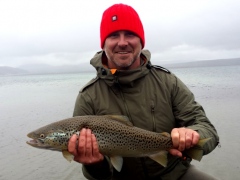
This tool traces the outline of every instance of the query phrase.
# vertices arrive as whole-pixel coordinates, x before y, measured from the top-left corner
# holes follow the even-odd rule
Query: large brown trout
[[[65,158],[70,161],[74,157],[67,151],[68,147],[68,141],[73,134],[79,134],[82,128],[89,128],[96,137],[99,147],[100,152],[110,158],[112,164],[116,170],[121,171],[122,163],[122,157],[149,157],[160,164],[165,167],[167,164],[167,150],[173,148],[172,140],[168,133],[158,133],[149,131],[135,127],[129,122],[128,118],[124,116],[105,115],[103,116],[79,116],[55,122],[40,128],[26,135],[33,140],[28,141],[26,143],[34,147],[46,149],[62,151]],[[198,144],[184,152],[185,153],[192,158],[200,161],[203,155],[202,146],[211,138],[200,140]]]

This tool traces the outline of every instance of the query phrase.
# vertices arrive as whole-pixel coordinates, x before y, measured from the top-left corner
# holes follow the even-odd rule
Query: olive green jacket
[[[145,59],[141,67],[133,70],[117,70],[114,74],[102,64],[102,58],[106,54],[102,51],[97,53],[90,62],[97,69],[97,77],[89,82],[80,92],[77,98],[74,111],[74,116],[85,115],[105,115],[107,114],[128,116],[130,121],[136,126],[150,131],[161,132],[166,132],[170,133],[173,128],[178,127],[186,127],[197,131],[202,138],[213,137],[204,147],[204,154],[210,153],[216,146],[219,139],[215,129],[206,116],[202,106],[196,102],[192,93],[177,77],[166,69],[159,66],[153,66],[150,62],[150,52],[146,50],[142,50],[141,59]],[[83,174],[89,179],[177,179],[186,172],[191,159],[183,160],[179,158],[169,155],[168,160],[168,166],[165,168],[148,158],[124,158],[121,173],[114,170],[108,160],[108,157],[101,163],[93,165],[83,165]]]

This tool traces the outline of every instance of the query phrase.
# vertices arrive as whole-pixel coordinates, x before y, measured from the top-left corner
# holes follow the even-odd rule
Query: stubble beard
[[[120,62],[120,61],[124,61],[124,58],[120,58],[122,59],[119,61],[114,59],[110,60],[118,67],[120,68],[118,69],[127,69],[137,60],[135,59],[126,60],[126,62]]]
[[[138,55],[134,56],[132,59],[128,60],[126,60],[130,57],[119,57],[120,60],[109,57],[107,53],[106,54],[107,58],[117,67],[117,69],[123,70],[127,70],[130,69],[131,65],[135,63],[134,62],[138,59],[139,56],[140,58],[141,50]]]

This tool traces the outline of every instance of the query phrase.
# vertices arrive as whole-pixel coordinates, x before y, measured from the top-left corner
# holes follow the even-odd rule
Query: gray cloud
[[[109,6],[119,1],[104,1],[100,4],[96,1],[90,1],[82,2],[69,0],[65,1],[61,0],[48,2],[35,0],[9,1],[0,1],[0,23],[3,28],[0,28],[0,65],[7,65],[15,67],[27,63],[44,63],[53,65],[72,64],[89,61],[96,51],[100,50],[99,28],[102,12]],[[153,61],[159,62],[176,61],[231,58],[240,57],[240,13],[238,9],[240,2],[236,0],[201,0],[191,1],[187,0],[179,1],[160,1],[162,0],[142,1],[127,0],[122,2],[131,5],[138,11],[144,25],[146,37],[146,48],[152,52]]]

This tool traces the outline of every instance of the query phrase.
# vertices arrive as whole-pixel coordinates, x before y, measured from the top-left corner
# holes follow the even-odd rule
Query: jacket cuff
[[[83,174],[87,179],[92,180],[110,180],[112,176],[113,171],[112,170],[111,164],[108,157],[104,156],[104,160],[98,163],[89,165],[82,165],[82,170]]]

